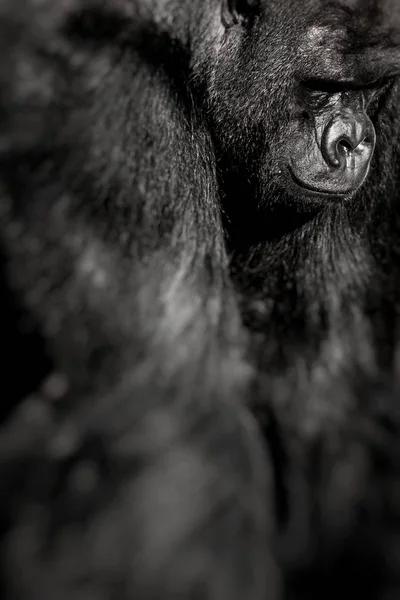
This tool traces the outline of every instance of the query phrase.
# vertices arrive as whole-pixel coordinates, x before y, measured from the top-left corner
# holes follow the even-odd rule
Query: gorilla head
[[[261,206],[267,202],[313,206],[352,197],[367,178],[374,152],[382,104],[387,101],[400,65],[400,38],[388,27],[389,4],[362,0],[342,2],[282,0],[224,0],[222,8],[221,25],[212,45],[214,54],[205,67],[208,110],[220,158],[221,172],[228,198],[239,194]]]

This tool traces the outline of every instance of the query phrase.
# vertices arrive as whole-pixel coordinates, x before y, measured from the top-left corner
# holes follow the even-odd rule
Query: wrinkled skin
[[[320,600],[346,596],[374,600],[389,600],[400,597],[399,510],[400,424],[397,403],[397,338],[399,295],[399,116],[400,12],[397,0],[34,0],[1,0],[0,5],[0,170],[1,300],[5,309],[2,342],[5,359],[0,448],[2,536],[1,591],[5,600],[112,600]]]

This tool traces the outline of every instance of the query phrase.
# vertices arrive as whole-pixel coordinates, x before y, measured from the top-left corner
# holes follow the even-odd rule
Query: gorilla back
[[[1,0],[0,9],[0,161],[2,288],[5,322],[3,344],[8,361],[0,438],[2,495],[2,588],[4,598],[79,598],[269,600],[336,597],[343,587],[372,600],[398,594],[397,410],[390,387],[395,352],[398,297],[398,74],[400,66],[400,15],[395,1],[249,0]],[[249,407],[254,408],[261,427],[255,424]]]

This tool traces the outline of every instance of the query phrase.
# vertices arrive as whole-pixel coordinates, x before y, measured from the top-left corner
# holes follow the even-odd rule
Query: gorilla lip
[[[322,190],[312,186],[308,185],[302,181],[298,178],[289,166],[288,172],[289,171],[291,177],[295,185],[305,191],[310,192],[314,195],[323,197],[328,198],[330,197],[341,198],[348,196],[351,190],[338,192],[334,191]]]

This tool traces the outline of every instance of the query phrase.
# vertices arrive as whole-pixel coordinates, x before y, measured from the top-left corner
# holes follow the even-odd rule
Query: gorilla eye
[[[393,83],[393,78],[386,77],[379,80],[364,82],[354,80],[348,81],[339,81],[323,79],[307,79],[302,82],[303,96],[309,106],[313,106],[315,110],[319,110],[335,101],[335,97],[340,94],[350,94],[357,93],[363,96],[366,107],[371,111],[373,105],[376,105],[378,101],[382,98]]]
[[[303,87],[310,91],[328,94],[335,94],[353,91],[363,91],[380,92],[386,89],[391,84],[393,80],[389,78],[385,78],[371,82],[365,82],[363,83],[355,81],[340,81],[324,79],[308,79],[303,82]]]
[[[308,79],[303,82],[304,88],[309,91],[313,92],[317,92],[322,94],[331,95],[341,93],[350,89],[350,86],[346,83],[332,80],[320,79]]]
[[[247,21],[255,13],[259,3],[259,0],[223,0],[222,7],[222,21],[225,27],[228,28],[238,24],[241,24]]]
[[[375,86],[369,89],[368,106],[368,112],[374,114],[380,110],[381,104],[385,102],[385,100],[393,85],[395,81],[395,78],[387,78],[379,82],[377,82]]]

